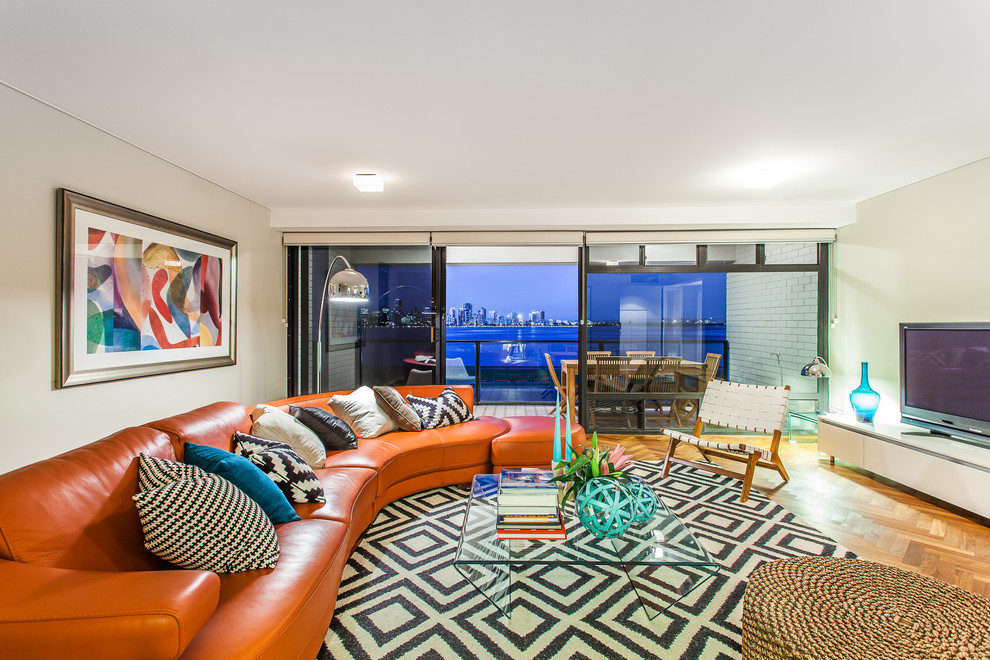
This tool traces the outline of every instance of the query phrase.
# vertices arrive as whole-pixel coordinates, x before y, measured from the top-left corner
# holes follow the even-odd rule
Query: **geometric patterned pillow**
[[[324,490],[318,478],[306,462],[287,444],[262,439],[251,435],[235,432],[234,437],[234,452],[247,458],[261,469],[279,488],[292,503],[320,503],[325,502]]]
[[[231,483],[215,474],[174,482],[133,496],[142,525],[147,549],[160,558],[183,568],[228,573],[274,567],[279,557],[280,549],[273,525],[261,507]]]
[[[473,415],[466,404],[456,393],[453,389],[448,387],[436,398],[418,397],[411,395],[407,395],[406,399],[421,419],[423,428],[430,429],[462,423],[474,419]]]
[[[138,459],[138,476],[139,492],[148,491],[184,479],[208,476],[207,472],[196,466],[156,457],[139,454]]]

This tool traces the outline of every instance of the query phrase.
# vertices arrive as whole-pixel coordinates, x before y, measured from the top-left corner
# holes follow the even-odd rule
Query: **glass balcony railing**
[[[559,376],[561,359],[578,359],[578,342],[571,340],[532,340],[528,341],[492,340],[448,340],[446,344],[446,382],[454,384],[470,384],[474,386],[476,403],[514,402],[519,403],[554,403],[556,396],[548,371],[544,354],[549,353]],[[692,355],[699,352],[703,362],[706,352],[720,353],[722,357],[717,376],[723,379],[728,372],[729,356],[728,342],[723,340],[703,341],[682,340],[659,347],[649,347],[659,355]],[[609,350],[614,355],[623,355],[625,350],[618,341],[589,341],[589,350]]]

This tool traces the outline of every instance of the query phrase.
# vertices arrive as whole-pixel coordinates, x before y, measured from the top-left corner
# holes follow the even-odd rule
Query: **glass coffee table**
[[[658,498],[658,509],[653,518],[645,523],[631,526],[621,537],[613,539],[598,538],[585,529],[574,514],[573,502],[568,502],[564,511],[567,540],[498,540],[496,532],[498,475],[475,475],[454,560],[454,567],[481,593],[507,617],[511,615],[511,586],[513,572],[533,566],[593,566],[621,568],[636,592],[649,620],[654,618],[684,597],[719,571],[720,566]]]

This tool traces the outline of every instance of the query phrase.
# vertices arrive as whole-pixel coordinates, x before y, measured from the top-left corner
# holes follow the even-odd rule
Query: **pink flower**
[[[632,456],[627,455],[622,447],[618,446],[610,456],[611,462],[616,470],[621,470],[626,466],[633,462]]]

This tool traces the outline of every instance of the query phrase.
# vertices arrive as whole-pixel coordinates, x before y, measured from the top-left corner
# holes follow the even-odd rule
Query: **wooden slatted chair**
[[[631,359],[627,357],[620,357],[604,356],[596,358],[594,365],[589,364],[588,369],[593,385],[592,391],[596,393],[618,393],[627,391],[630,383],[631,371],[629,366]],[[622,406],[620,401],[612,402],[596,402],[591,408],[591,417],[593,426],[596,426],[595,409],[600,406],[608,407],[610,411],[617,411]]]
[[[679,357],[657,357],[655,358],[646,358],[645,362],[656,367],[652,379],[644,386],[644,391],[661,394],[677,392],[677,368],[683,359]],[[662,420],[675,421],[679,426],[683,426],[683,422],[680,418],[675,399],[665,399],[659,397],[652,402]],[[668,405],[668,412],[664,412],[664,404]]]
[[[644,350],[642,351],[625,351],[625,355],[633,359],[643,359],[647,357],[655,357],[655,351],[650,351]]]
[[[670,440],[661,477],[667,477],[671,463],[676,463],[705,469],[715,473],[742,479],[743,483],[740,503],[748,499],[756,467],[775,469],[785,482],[790,480],[778,454],[782,431],[785,422],[790,386],[776,387],[750,385],[712,380],[709,384],[692,434],[663,429]],[[770,450],[743,443],[727,443],[701,439],[706,424],[772,435]],[[694,445],[708,462],[700,462],[674,457],[675,450],[680,443]],[[745,472],[741,474],[711,463],[711,456],[746,463]]]
[[[611,351],[588,351],[587,354],[588,359],[595,359],[599,357],[607,357],[611,356]]]
[[[643,364],[638,366],[635,372],[631,375],[629,387],[629,392],[640,392],[647,391],[646,388],[652,381],[660,364],[654,360],[644,360]]]

